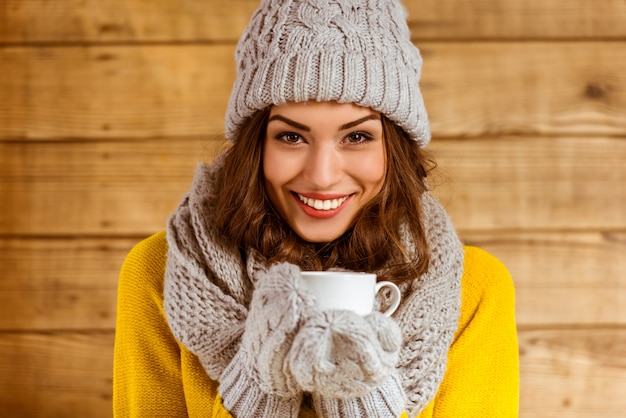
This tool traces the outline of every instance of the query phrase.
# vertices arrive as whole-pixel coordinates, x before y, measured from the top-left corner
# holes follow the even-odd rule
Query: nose
[[[332,186],[339,182],[343,168],[343,162],[340,151],[332,143],[319,143],[311,147],[310,152],[308,153],[303,172],[304,179],[308,182],[315,188],[321,190],[330,190]]]

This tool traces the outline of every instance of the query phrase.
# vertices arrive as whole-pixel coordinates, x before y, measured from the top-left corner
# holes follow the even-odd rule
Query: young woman
[[[127,257],[120,276],[114,376],[114,412],[117,417],[516,417],[518,406],[518,363],[513,284],[502,263],[480,249],[462,246],[444,209],[429,195],[426,179],[431,163],[423,151],[431,136],[418,82],[421,68],[420,52],[411,44],[404,9],[397,1],[263,1],[241,39],[237,50],[238,72],[226,117],[226,135],[233,145],[210,165],[200,165],[192,187],[168,222],[167,230],[138,244]],[[364,316],[345,310],[318,311],[312,296],[300,286],[300,271],[331,269],[376,272],[379,280],[394,280],[402,290],[402,303],[391,318],[377,312]]]

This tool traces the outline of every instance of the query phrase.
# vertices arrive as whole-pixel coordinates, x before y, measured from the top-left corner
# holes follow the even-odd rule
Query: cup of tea
[[[360,315],[366,315],[374,311],[377,293],[386,288],[391,292],[389,306],[382,314],[389,316],[393,314],[399,306],[401,298],[401,293],[397,285],[388,281],[377,282],[377,276],[373,273],[369,273],[345,271],[301,271],[302,286],[313,294],[316,300],[317,306],[320,310],[338,309],[351,310]]]

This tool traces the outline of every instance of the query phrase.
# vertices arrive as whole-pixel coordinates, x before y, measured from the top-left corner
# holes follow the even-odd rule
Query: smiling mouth
[[[340,198],[324,200],[310,198],[302,195],[298,193],[296,195],[301,202],[310,207],[317,210],[326,211],[333,210],[338,208],[351,196],[345,196]]]

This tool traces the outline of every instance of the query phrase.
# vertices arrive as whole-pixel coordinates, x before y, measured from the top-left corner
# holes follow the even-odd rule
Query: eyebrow
[[[380,120],[380,116],[381,115],[373,113],[369,115],[354,121],[345,124],[340,127],[340,130],[343,130],[351,128],[359,125],[369,120]]]
[[[268,119],[268,123],[274,120],[279,120],[298,129],[308,132],[310,132],[310,127],[292,120],[281,115],[274,115]],[[373,113],[364,117],[340,126],[339,130],[343,130],[351,128],[359,125],[369,120],[380,120],[380,115]]]
[[[274,120],[279,120],[298,129],[309,132],[311,130],[308,126],[301,124],[283,116],[279,115],[274,115],[268,119],[268,123]]]

